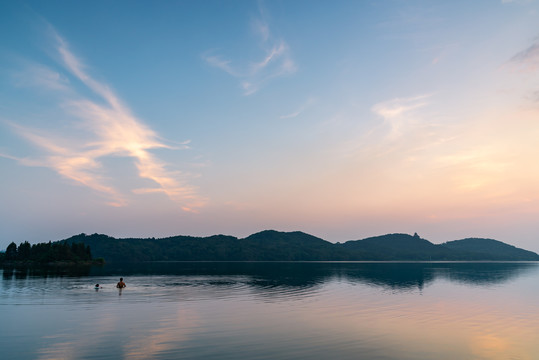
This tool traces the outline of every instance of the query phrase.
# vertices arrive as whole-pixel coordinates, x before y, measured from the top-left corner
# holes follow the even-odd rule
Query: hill
[[[408,260],[412,261],[498,260],[514,261],[519,260],[539,260],[539,255],[498,241],[486,239],[464,239],[437,245],[421,238],[416,234],[390,234],[358,240],[349,241],[343,244],[335,244],[302,232],[280,232],[272,230],[266,230],[241,239],[232,236],[218,235],[206,237],[178,236],[158,239],[152,238],[142,239],[138,238],[118,239],[105,235],[95,234],[91,235],[81,234],[62,241],[68,243],[83,243],[90,246],[92,253],[95,257],[103,257],[107,262],[124,261],[387,261]]]
[[[515,247],[497,240],[481,238],[467,238],[465,239],[452,241],[441,244],[446,248],[463,253],[466,253],[471,259],[482,258],[480,259],[501,260],[518,260],[522,261],[526,260],[535,261],[539,260],[539,255],[533,252]]]
[[[407,234],[389,234],[380,236],[367,238],[362,240],[349,241],[341,245],[356,257],[365,257],[375,260],[415,260],[419,261],[440,260],[454,260],[456,255],[455,251],[432,243],[427,240],[420,238],[416,233],[412,236]]]
[[[293,232],[280,232],[272,230],[267,230],[251,235],[241,241],[243,245],[251,249],[251,254],[255,255],[249,260],[282,261],[304,261],[308,260],[312,261],[333,260],[346,260],[348,256],[346,252],[327,241],[299,231]]]
[[[346,253],[335,247],[332,243],[302,232],[282,232],[267,230],[251,235],[243,240],[232,236],[218,235],[207,237],[178,236],[158,239],[153,238],[141,239],[134,238],[128,239],[117,239],[104,235],[96,234],[90,235],[82,234],[74,236],[63,241],[69,243],[83,242],[90,246],[95,257],[102,257],[109,261],[123,261],[127,259],[137,261],[286,261],[329,260],[333,259],[347,260]]]

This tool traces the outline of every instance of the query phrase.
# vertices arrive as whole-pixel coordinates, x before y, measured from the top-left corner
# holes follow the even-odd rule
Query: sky
[[[78,233],[102,233],[116,237],[204,236],[222,234],[244,237],[261,230],[302,231],[335,243],[390,233],[415,233],[435,243],[471,237],[487,237],[539,252],[539,0],[437,1],[103,1],[79,2],[74,1],[0,1],[0,250],[13,241],[34,243],[64,239]]]

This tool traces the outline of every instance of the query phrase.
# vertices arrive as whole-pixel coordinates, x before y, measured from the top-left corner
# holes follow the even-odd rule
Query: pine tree
[[[29,242],[28,241],[24,241],[26,242],[20,244],[18,250],[17,259],[27,261],[25,260],[30,260],[31,256],[31,246]]]
[[[16,260],[17,258],[17,245],[13,242],[11,242],[8,246],[6,250],[5,257],[6,260]]]

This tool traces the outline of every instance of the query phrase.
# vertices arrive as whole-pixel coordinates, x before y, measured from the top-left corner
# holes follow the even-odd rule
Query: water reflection
[[[143,264],[111,264],[104,267],[74,270],[7,268],[3,270],[0,285],[0,303],[4,310],[0,330],[4,337],[3,355],[7,358],[28,359],[90,358],[111,359],[226,359],[327,358],[350,359],[530,359],[539,352],[537,311],[539,264],[535,263],[147,263]],[[125,278],[127,285],[122,294],[114,287],[120,276]],[[95,282],[103,287],[94,291]]]
[[[445,278],[453,282],[474,285],[492,285],[504,283],[516,278],[532,270],[537,269],[539,264],[535,263],[465,263],[461,264],[451,263],[437,266],[434,270],[437,278]]]
[[[502,284],[518,277],[525,273],[538,268],[539,264],[526,262],[472,263],[457,263],[453,262],[441,263],[371,263],[329,262],[272,262],[268,263],[260,262],[156,262],[141,264],[117,264],[93,269],[92,275],[141,275],[224,276],[241,276],[249,278],[248,285],[263,291],[288,288],[305,289],[318,286],[334,278],[353,283],[359,283],[398,291],[420,290],[439,279],[479,286]]]
[[[329,262],[150,262],[141,264],[123,263],[96,267],[88,266],[66,267],[7,267],[3,269],[2,278],[6,282],[13,279],[22,280],[27,278],[68,277],[139,276],[212,276],[210,283],[188,281],[177,283],[165,281],[162,285],[173,286],[196,286],[229,287],[238,281],[253,288],[270,293],[276,290],[288,291],[292,288],[301,293],[302,289],[315,288],[333,279],[399,291],[420,290],[440,279],[477,286],[487,286],[506,283],[524,274],[537,269],[539,264],[532,262],[501,262],[493,263],[485,262],[479,263],[453,262],[425,263],[419,262],[395,263]]]
[[[64,277],[62,276],[76,277],[89,276],[92,272],[92,270],[98,268],[90,265],[71,265],[67,266],[55,265],[43,265],[35,266],[37,265],[29,266],[19,265],[17,266],[4,266],[2,270],[3,270],[2,278],[5,280],[11,280],[13,276],[17,279],[25,279],[28,277]]]
[[[2,273],[2,277],[4,281],[12,279],[14,274],[14,269],[12,268],[4,268]]]

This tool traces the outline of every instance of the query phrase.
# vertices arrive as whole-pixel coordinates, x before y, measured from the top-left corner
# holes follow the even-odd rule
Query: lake
[[[3,269],[0,283],[1,335],[2,358],[9,359],[503,359],[539,359],[539,263],[356,263],[327,262],[317,263],[172,263],[112,264],[103,267]],[[120,291],[114,287],[121,275],[128,287]],[[97,282],[103,287],[98,290],[93,289]]]

